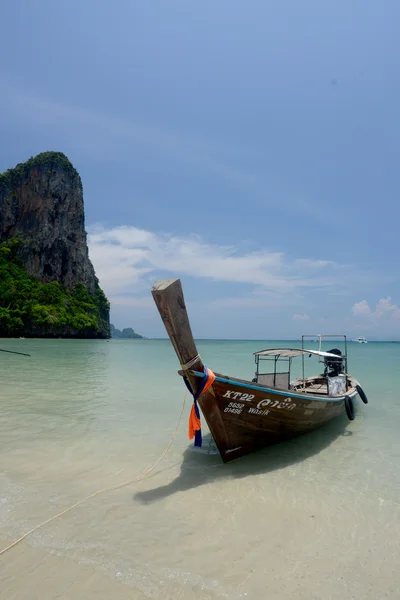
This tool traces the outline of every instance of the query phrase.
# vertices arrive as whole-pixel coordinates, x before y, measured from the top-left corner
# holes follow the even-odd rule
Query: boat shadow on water
[[[288,441],[270,446],[227,464],[222,464],[218,453],[209,449],[214,445],[210,434],[204,435],[202,448],[197,449],[190,445],[184,452],[180,473],[174,480],[167,484],[159,487],[136,493],[133,497],[133,501],[147,504],[161,500],[178,492],[183,492],[212,482],[219,479],[247,477],[253,475],[267,474],[272,471],[289,467],[318,454],[326,449],[340,436],[351,436],[353,432],[346,429],[349,422],[344,414],[321,428]],[[153,477],[157,477],[158,471]]]

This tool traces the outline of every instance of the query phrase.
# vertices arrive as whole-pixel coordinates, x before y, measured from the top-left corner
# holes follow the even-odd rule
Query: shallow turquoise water
[[[188,400],[178,434],[169,453],[147,479],[95,498],[31,535],[17,550],[22,554],[24,545],[90,567],[116,583],[115,597],[122,597],[120,588],[144,598],[333,598],[398,598],[398,559],[400,547],[400,396],[398,392],[400,344],[386,343],[349,344],[349,371],[360,381],[369,398],[368,406],[358,402],[356,419],[351,423],[344,417],[307,436],[259,452],[228,465],[222,464],[207,433],[202,450],[194,450],[187,437]],[[30,358],[1,354],[0,383],[0,542],[3,547],[30,528],[95,490],[133,478],[151,466],[162,454],[176,426],[185,390],[177,371],[178,363],[169,341],[147,340],[129,341],[1,340],[0,347],[32,353]],[[254,374],[253,352],[269,346],[298,346],[299,342],[198,341],[198,349],[205,363],[216,372],[251,379]],[[0,559],[12,562],[14,549]],[[57,571],[55,567],[53,590],[57,592]],[[326,343],[323,350],[337,345]]]

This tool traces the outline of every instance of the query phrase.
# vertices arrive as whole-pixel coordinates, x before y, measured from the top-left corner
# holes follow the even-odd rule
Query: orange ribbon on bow
[[[201,428],[200,415],[199,410],[197,404],[197,399],[203,394],[211,387],[214,382],[216,377],[214,373],[209,369],[205,367],[204,377],[200,384],[198,390],[194,396],[194,400],[189,417],[188,430],[189,440],[196,436],[196,442],[198,442],[194,444],[201,446]],[[197,436],[195,432],[199,432]]]

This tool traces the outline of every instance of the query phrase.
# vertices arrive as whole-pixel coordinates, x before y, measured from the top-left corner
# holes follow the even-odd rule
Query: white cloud
[[[378,318],[383,317],[389,315],[393,318],[398,319],[400,318],[400,308],[396,304],[392,304],[390,296],[386,298],[381,298],[378,302],[376,306],[376,310],[375,311]]]
[[[306,314],[302,313],[304,314],[295,313],[294,315],[293,313],[292,319],[298,321],[305,321],[309,320],[310,317]]]
[[[309,274],[309,260],[305,269],[301,261],[289,261],[282,252],[272,252],[264,249],[254,252],[242,253],[236,246],[225,246],[207,243],[197,235],[181,236],[159,234],[129,226],[123,226],[109,229],[94,227],[89,230],[88,241],[90,255],[101,283],[108,295],[120,298],[122,294],[148,289],[150,283],[161,274],[185,275],[223,282],[232,282],[252,285],[265,292],[292,293],[297,289],[314,287],[319,288],[329,287],[337,283],[335,276],[326,272],[329,261],[313,261],[313,274]],[[262,304],[263,299],[256,299],[255,303]]]
[[[277,291],[266,290],[264,287],[257,286],[247,295],[226,296],[214,299],[209,302],[209,307],[220,310],[233,309],[231,310],[242,309],[280,309],[278,310],[292,308],[299,295],[295,292],[288,294]]]
[[[141,296],[137,297],[133,296],[125,296],[110,296],[109,299],[112,305],[125,306],[131,308],[150,309],[154,309],[154,302],[151,296]]]
[[[392,303],[391,296],[386,298],[381,298],[377,303],[374,310],[371,309],[367,301],[363,300],[354,304],[352,311],[355,316],[367,318],[367,319],[372,321],[393,320],[400,320],[400,309],[397,305]]]
[[[357,316],[364,316],[369,315],[371,314],[371,310],[366,300],[362,300],[362,301],[355,303],[353,307],[352,308],[352,313]]]
[[[306,259],[300,258],[302,259],[296,259],[294,264],[299,268],[308,269],[317,269],[327,267],[331,267],[336,266],[336,263],[333,261],[314,259]]]

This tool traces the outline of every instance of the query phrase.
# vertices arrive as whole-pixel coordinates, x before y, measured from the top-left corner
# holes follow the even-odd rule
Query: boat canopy
[[[278,357],[291,358],[303,355],[310,354],[322,357],[334,358],[337,359],[337,355],[328,352],[312,350],[302,349],[278,348],[274,349],[268,349],[257,352],[253,354],[258,357],[267,356],[274,357]]]

